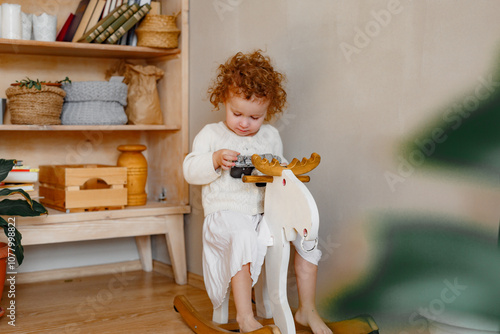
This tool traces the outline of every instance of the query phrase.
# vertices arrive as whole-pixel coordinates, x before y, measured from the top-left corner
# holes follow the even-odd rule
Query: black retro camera
[[[252,155],[238,155],[236,163],[235,161],[235,166],[231,167],[230,174],[233,178],[240,178],[244,175],[250,175],[255,167],[252,163],[251,159]],[[268,161],[272,161],[272,159],[277,159],[281,164],[281,157],[270,154],[263,154],[259,156],[263,159],[267,159]]]

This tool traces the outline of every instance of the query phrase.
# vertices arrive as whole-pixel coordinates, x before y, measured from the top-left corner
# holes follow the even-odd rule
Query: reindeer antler
[[[301,162],[300,163],[298,159],[294,158],[286,168],[292,170],[295,175],[299,175],[307,173],[311,171],[319,165],[321,159],[320,155],[316,153],[312,153],[310,158],[309,159],[303,158]]]
[[[257,154],[253,154],[251,159],[253,164],[255,168],[261,172],[266,175],[273,176],[280,176],[282,172],[282,171],[285,167],[281,166],[279,161],[278,160],[273,158],[271,162],[270,163],[267,159],[263,159]]]
[[[298,159],[294,158],[290,164],[285,167],[280,165],[279,161],[277,159],[273,159],[270,163],[267,159],[263,159],[257,154],[252,155],[252,162],[255,168],[266,175],[273,176],[280,176],[283,169],[290,169],[295,175],[299,175],[307,173],[315,168],[319,165],[321,159],[320,155],[316,153],[312,153],[309,159],[304,158],[301,162]]]

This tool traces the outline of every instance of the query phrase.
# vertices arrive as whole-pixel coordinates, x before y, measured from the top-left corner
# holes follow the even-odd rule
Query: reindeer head
[[[266,182],[270,183],[266,188],[264,215],[269,224],[284,231],[286,241],[295,240],[297,232],[301,234],[304,240],[317,240],[317,236],[319,223],[319,216],[316,204],[312,196],[309,191],[302,182],[308,182],[310,177],[302,175],[312,170],[320,164],[320,157],[317,153],[313,153],[309,159],[303,158],[303,160],[294,159],[286,166],[281,166],[279,162],[275,159],[270,162],[256,154],[252,156],[252,162],[256,169],[267,175],[261,176],[243,176],[243,182]]]

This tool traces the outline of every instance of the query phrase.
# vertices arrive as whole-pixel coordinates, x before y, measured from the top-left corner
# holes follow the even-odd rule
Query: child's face
[[[226,126],[239,136],[254,136],[259,130],[264,121],[270,102],[268,99],[259,98],[253,97],[248,100],[236,94],[230,93],[229,96],[224,103],[226,110]]]

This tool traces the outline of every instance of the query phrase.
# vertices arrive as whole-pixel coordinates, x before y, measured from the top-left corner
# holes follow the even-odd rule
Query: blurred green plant
[[[497,242],[497,235],[491,235],[477,228],[472,228],[472,223],[448,218],[404,213],[404,215],[384,214],[377,217],[369,224],[375,229],[371,236],[371,248],[374,252],[369,273],[359,281],[353,283],[340,294],[330,297],[328,314],[345,315],[369,313],[375,316],[383,315],[394,318],[408,315],[421,316],[427,312],[430,317],[446,312],[478,316],[495,321],[500,319],[500,253]]]
[[[8,245],[14,252],[16,258],[19,265],[21,265],[24,259],[24,249],[22,245],[22,236],[14,224],[9,223],[4,217],[13,216],[22,216],[26,217],[31,216],[40,216],[48,213],[45,207],[36,201],[32,200],[28,193],[20,189],[10,189],[4,188],[0,190],[0,225],[8,239]],[[15,164],[15,160],[10,160],[0,159],[0,182],[4,180]],[[9,199],[9,197],[14,195],[19,194],[25,199]]]

